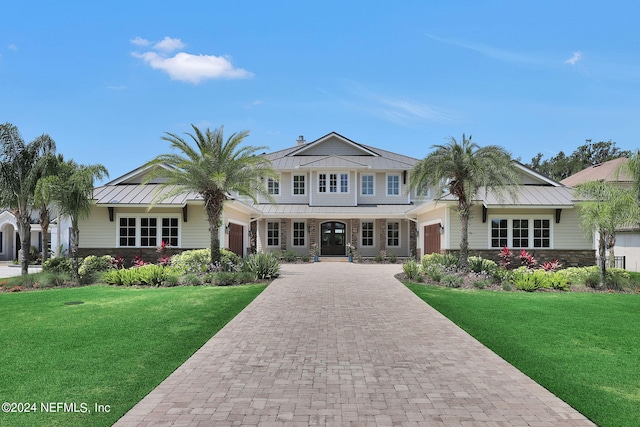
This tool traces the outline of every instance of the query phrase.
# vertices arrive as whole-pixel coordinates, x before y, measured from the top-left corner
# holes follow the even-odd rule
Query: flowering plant
[[[356,247],[350,243],[347,243],[347,247],[348,255],[349,255],[353,256],[356,251]]]
[[[319,253],[319,248],[317,243],[315,243],[311,245],[310,250],[310,255],[315,256],[317,256]]]

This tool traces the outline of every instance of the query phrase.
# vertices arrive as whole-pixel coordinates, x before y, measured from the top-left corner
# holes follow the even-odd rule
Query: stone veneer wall
[[[570,267],[591,266],[596,265],[596,254],[595,250],[538,250],[530,249],[526,251],[537,260],[539,264],[557,259],[561,263],[563,267]],[[477,250],[469,249],[469,256],[480,256],[486,259],[490,259],[499,263],[499,250],[492,249],[488,250]],[[510,249],[514,255],[514,263],[520,262],[516,258],[521,251],[518,249]],[[445,250],[444,252],[458,256],[460,251],[458,250]]]

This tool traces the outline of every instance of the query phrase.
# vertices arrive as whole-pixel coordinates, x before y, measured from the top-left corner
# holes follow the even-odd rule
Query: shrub
[[[242,265],[242,271],[251,273],[255,279],[272,279],[278,277],[280,268],[279,258],[271,253],[262,253],[253,254],[246,258]]]
[[[584,284],[588,287],[595,289],[597,289],[601,287],[601,283],[600,281],[601,277],[600,272],[597,271],[593,272],[589,272],[584,279]]]
[[[239,270],[242,263],[242,259],[238,255],[231,251],[224,249],[220,249],[221,258],[221,262],[220,260],[221,266],[219,271],[230,271],[234,272]]]
[[[122,285],[122,279],[120,273],[120,271],[124,271],[122,270],[117,269],[113,269],[109,271],[108,271],[103,275],[102,279],[105,283],[113,285]]]
[[[562,266],[557,259],[552,260],[554,261],[545,262],[542,266],[542,268],[546,271],[551,271],[551,272],[559,270]]]
[[[519,258],[521,262],[521,265],[526,267],[530,269],[534,269],[537,265],[537,260],[532,256],[534,255],[529,254],[526,250],[522,249],[520,252]]]
[[[547,272],[547,276],[549,284],[552,289],[563,290],[569,290],[569,284],[567,280],[563,275],[556,272]]]
[[[72,271],[71,261],[65,257],[62,256],[58,257],[51,258],[44,262],[42,268],[42,272],[61,273],[71,273]]]
[[[430,265],[439,265],[445,267],[458,267],[459,263],[459,260],[455,255],[449,254],[432,253],[423,256],[421,263],[423,271]]]
[[[492,284],[492,281],[489,279],[480,279],[473,282],[473,287],[479,289],[484,289]]]
[[[290,250],[286,250],[283,254],[283,257],[284,261],[289,262],[295,262],[297,258],[297,255],[295,251],[291,249],[288,249]]]
[[[236,274],[231,272],[220,272],[215,275],[214,284],[218,286],[229,286],[235,284],[237,280]]]
[[[388,255],[389,262],[393,264],[395,264],[397,261],[397,257],[395,253],[391,252]]]
[[[505,281],[506,282],[503,282],[501,286],[502,286],[503,291],[512,291],[512,287],[510,283]]]
[[[169,287],[173,287],[178,285],[179,283],[180,275],[175,272],[172,271],[165,274],[163,285]]]
[[[462,284],[464,279],[462,277],[455,275],[446,275],[442,277],[441,281],[445,286],[453,288],[457,288],[461,287]]]
[[[513,283],[516,288],[528,292],[532,292],[538,289],[551,287],[550,286],[549,280],[545,271],[541,270],[529,270],[525,267],[521,267],[514,271]]]
[[[253,274],[249,272],[245,272],[241,271],[235,273],[237,283],[240,284],[251,283],[255,281]]]
[[[300,257],[302,262],[307,263],[310,261],[310,255],[306,254],[302,254],[304,255],[300,255],[302,256]]]
[[[134,286],[140,284],[137,268],[132,268],[128,269],[117,270],[120,277],[120,280],[123,286]]]
[[[478,256],[470,256],[468,260],[469,269],[476,273],[486,272],[491,274],[497,268],[497,264],[493,260],[484,259]]]
[[[408,279],[413,280],[415,280],[419,274],[419,267],[416,261],[412,259],[403,264],[403,270]]]
[[[590,267],[571,267],[564,269],[558,271],[558,273],[564,276],[570,284],[585,284],[586,277],[593,273],[599,274],[599,269],[595,265]]]
[[[499,253],[500,260],[498,264],[499,264],[500,267],[507,269],[511,266],[512,261],[513,257],[513,253],[509,250],[507,246],[504,246],[500,252]]]
[[[375,255],[374,260],[377,263],[384,263],[386,260],[387,256],[386,251],[382,250]]]
[[[67,283],[71,281],[71,277],[70,273],[62,272],[41,272],[39,278],[40,281],[39,286],[41,288],[47,288],[63,286],[66,282]]]
[[[622,290],[630,285],[631,281],[631,277],[627,271],[622,269],[616,268],[610,268],[606,271],[605,280],[605,285],[608,289],[617,290]]]
[[[442,266],[439,264],[429,265],[426,269],[423,268],[422,270],[425,275],[432,281],[439,283],[442,279],[443,275]]]
[[[161,285],[164,281],[166,272],[165,271],[166,268],[158,265],[147,264],[137,268],[138,281],[143,285],[155,286],[157,287]]]
[[[97,256],[91,255],[84,258],[78,270],[78,272],[81,278],[89,278],[100,272],[104,272],[112,268],[111,260],[111,256],[107,255],[99,257]]]
[[[187,273],[180,278],[180,282],[181,282],[186,285],[196,286],[201,285],[202,285],[203,281],[202,280],[197,274],[193,273]]]
[[[211,257],[210,249],[202,249],[186,251],[173,256],[170,265],[180,271],[183,275],[191,273],[202,273],[206,272],[210,265],[210,255]]]
[[[112,267],[117,269],[121,269],[125,268],[125,261],[123,257],[122,258],[119,254],[115,256],[117,257],[112,257],[111,259],[111,263]]]

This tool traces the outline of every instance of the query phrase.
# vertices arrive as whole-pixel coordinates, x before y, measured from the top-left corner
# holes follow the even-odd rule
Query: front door
[[[424,227],[424,255],[432,253],[439,253],[441,248],[440,247],[441,242],[440,241],[441,236],[440,233],[440,224],[432,224]]]
[[[233,223],[229,223],[230,230],[229,233],[229,249],[233,252],[240,257],[243,257],[244,246],[243,239],[244,231],[244,227],[241,225]]]
[[[346,224],[339,222],[326,222],[321,225],[321,250],[320,254],[324,256],[329,255],[346,255]]]

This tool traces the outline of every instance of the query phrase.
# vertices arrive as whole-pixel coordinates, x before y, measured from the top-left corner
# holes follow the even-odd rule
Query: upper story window
[[[279,180],[270,177],[268,178],[267,179],[267,191],[269,195],[279,195],[280,193],[280,185]]]
[[[318,193],[349,193],[349,173],[318,173]]]
[[[305,195],[305,175],[293,175],[293,195]]]
[[[387,175],[387,195],[391,196],[395,196],[400,195],[400,175],[394,174],[391,174]]]
[[[374,195],[374,175],[362,175],[361,180],[361,194],[364,195]]]

